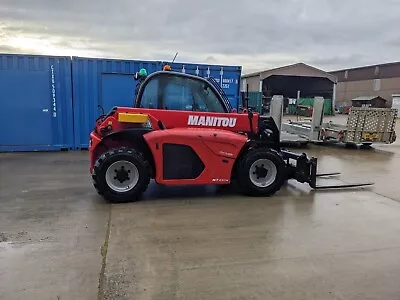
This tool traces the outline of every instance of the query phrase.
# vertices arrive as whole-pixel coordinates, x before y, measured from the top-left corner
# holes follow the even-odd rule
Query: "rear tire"
[[[150,180],[149,171],[149,164],[141,153],[134,149],[126,148],[122,148],[109,150],[99,157],[94,166],[92,177],[94,186],[99,194],[103,196],[106,200],[117,203],[130,202],[137,201],[144,191],[146,190]]]
[[[286,164],[276,151],[269,149],[264,149],[254,149],[245,154],[239,163],[237,177],[238,184],[244,194],[251,196],[271,196],[277,192],[287,180],[287,171]]]

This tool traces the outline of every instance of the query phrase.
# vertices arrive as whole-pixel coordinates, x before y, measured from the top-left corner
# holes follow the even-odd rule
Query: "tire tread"
[[[285,163],[276,150],[263,148],[253,148],[248,151],[241,159],[238,164],[238,184],[243,194],[250,196],[256,197],[265,196],[267,197],[272,195],[279,191],[287,179],[287,171]],[[268,157],[273,159],[271,160],[275,163],[277,170],[277,177],[275,182],[266,189],[262,189],[257,187],[252,184],[249,178],[248,171],[249,173],[249,168],[254,161],[254,157],[261,156],[259,155]]]
[[[96,190],[98,194],[104,197],[112,202],[123,202],[136,201],[139,197],[147,188],[150,182],[150,178],[149,174],[150,166],[149,162],[146,160],[144,155],[140,152],[132,148],[124,147],[114,148],[102,154],[97,160],[94,165],[92,175],[93,185]],[[132,157],[140,163],[145,170],[146,170],[147,174],[140,174],[140,176],[144,176],[144,181],[140,184],[138,188],[135,188],[133,193],[132,191],[122,194],[113,193],[109,191],[106,184],[101,184],[99,174],[101,175],[104,171],[102,170],[103,164],[116,155],[128,155]]]

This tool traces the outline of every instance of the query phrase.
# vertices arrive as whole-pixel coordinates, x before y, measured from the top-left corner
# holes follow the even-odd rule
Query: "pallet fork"
[[[308,183],[311,188],[316,190],[329,189],[341,189],[361,187],[374,185],[374,183],[354,183],[346,184],[324,185],[317,185],[317,178],[324,177],[341,175],[337,172],[329,173],[317,173],[317,158],[315,157],[308,158],[305,153],[299,154],[291,152],[285,150],[281,150],[281,154],[286,162],[289,170],[289,174],[288,179],[294,179],[302,183]],[[292,165],[289,160],[295,160],[297,164]]]

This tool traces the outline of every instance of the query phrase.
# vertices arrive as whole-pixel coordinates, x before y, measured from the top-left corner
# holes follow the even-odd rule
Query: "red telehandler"
[[[302,183],[308,183],[313,189],[328,188],[345,188],[372,185],[368,183],[325,186],[321,187],[316,184],[317,177],[336,174],[317,174],[317,158],[308,158],[305,153],[299,154],[283,150],[280,145],[280,133],[273,119],[253,112],[239,113],[235,112],[221,89],[210,80],[187,74],[169,71],[159,71],[144,77],[138,89],[134,108],[126,107],[115,107],[107,114],[101,115],[96,121],[95,127],[90,136],[89,148],[90,154],[90,170],[94,185],[100,195],[112,202],[125,202],[137,200],[146,189],[151,179],[162,185],[201,185],[214,184],[219,185],[230,184],[234,177],[244,194],[252,196],[270,196],[277,192],[287,180],[294,179]]]

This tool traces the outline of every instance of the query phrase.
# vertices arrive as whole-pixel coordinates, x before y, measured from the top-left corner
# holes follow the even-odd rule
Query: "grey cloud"
[[[4,45],[0,44],[0,53],[9,53],[26,54],[20,49],[19,48],[7,45]],[[41,54],[37,51],[33,51],[29,53],[32,54]]]
[[[221,63],[243,65],[245,71],[272,67],[300,61],[307,62],[323,69],[332,69],[364,64],[384,62],[397,59],[400,46],[400,32],[395,25],[400,11],[400,2],[395,0],[386,0],[383,5],[377,1],[288,0],[284,1],[249,0],[245,1],[212,0],[194,1],[171,0],[137,1],[122,0],[111,2],[107,0],[68,0],[63,1],[37,0],[3,0],[0,5],[0,45],[4,44],[7,36],[23,34],[44,39],[63,38],[55,42],[59,47],[72,48],[80,48],[99,53],[103,55],[137,59],[150,59],[159,60],[172,59],[175,52],[179,51],[178,61],[186,59],[195,62]]]

